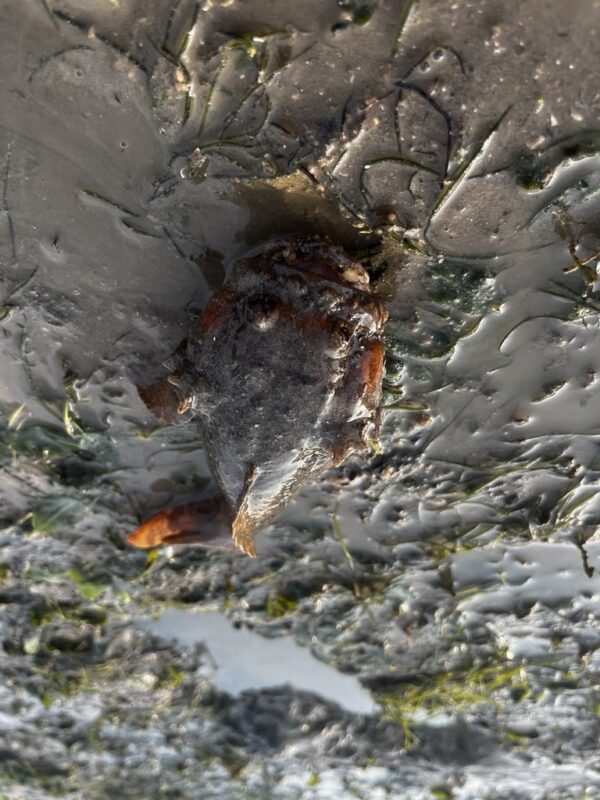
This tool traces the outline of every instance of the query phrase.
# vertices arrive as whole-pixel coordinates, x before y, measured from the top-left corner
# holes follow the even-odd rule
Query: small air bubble
[[[444,56],[444,50],[440,48],[434,50],[431,56],[435,61],[440,61]]]

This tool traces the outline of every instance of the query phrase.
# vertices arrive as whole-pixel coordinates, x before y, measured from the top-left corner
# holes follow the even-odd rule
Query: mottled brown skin
[[[370,295],[368,273],[338,248],[310,242],[272,245],[263,255],[238,262],[223,288],[215,294],[200,318],[197,328],[170,359],[171,381],[177,392],[170,405],[197,418],[202,426],[210,467],[224,498],[208,509],[203,503],[172,510],[153,516],[130,536],[130,542],[141,547],[188,541],[222,546],[228,533],[242,551],[254,555],[254,533],[275,516],[302,485],[327,468],[341,464],[349,455],[363,450],[378,436],[384,356],[381,334],[388,314],[379,300]],[[170,414],[161,407],[169,393],[157,386],[145,390],[144,401],[164,420]]]

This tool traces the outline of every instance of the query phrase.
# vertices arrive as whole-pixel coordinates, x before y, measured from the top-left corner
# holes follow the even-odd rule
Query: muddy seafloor
[[[0,0],[1,519],[0,548],[0,797],[253,799],[564,800],[600,797],[600,492],[600,294],[593,255],[600,246],[600,3],[359,0],[205,0]],[[153,381],[235,259],[259,250],[272,235],[317,235],[342,244],[371,269],[376,290],[387,302],[385,413],[380,446],[308,487],[258,539],[258,558],[198,550],[136,552],[125,541],[139,518],[204,492],[211,483],[197,427],[161,427],[140,401],[135,386]]]

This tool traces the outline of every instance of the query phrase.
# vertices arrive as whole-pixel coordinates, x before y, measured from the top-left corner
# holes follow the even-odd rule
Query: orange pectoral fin
[[[139,548],[145,549],[164,545],[187,544],[198,544],[210,547],[230,548],[234,547],[226,505],[222,499],[211,498],[207,500],[178,507],[156,514],[141,525],[128,537],[129,543]]]
[[[362,355],[361,366],[361,375],[364,387],[364,395],[367,402],[375,406],[379,402],[379,398],[381,394],[381,386],[385,368],[384,347],[382,342],[378,339],[373,339],[368,342]]]

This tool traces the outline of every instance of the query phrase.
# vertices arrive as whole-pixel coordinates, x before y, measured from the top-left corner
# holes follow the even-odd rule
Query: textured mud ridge
[[[521,3],[345,2],[103,2],[7,0],[0,5],[0,371],[0,518],[0,797],[302,799],[363,797],[451,800],[570,800],[600,797],[600,569],[598,472],[600,468],[598,229],[599,4]],[[272,235],[329,238],[367,266],[378,294],[387,303],[385,409],[381,445],[308,486],[257,540],[258,558],[194,550],[135,552],[124,541],[140,518],[212,489],[199,434],[193,426],[161,427],[143,405],[134,386],[152,382],[237,258],[259,254]],[[224,691],[201,612],[219,611],[254,637],[294,642],[373,698],[367,714],[294,684]],[[155,622],[186,613],[198,619],[195,638]]]

